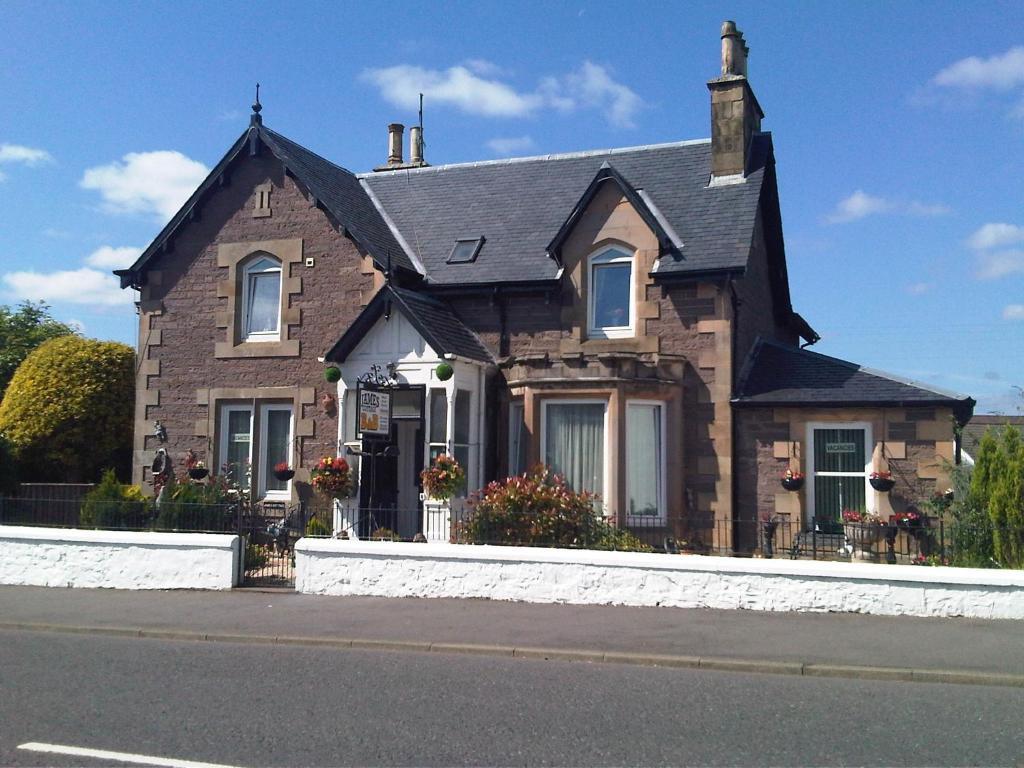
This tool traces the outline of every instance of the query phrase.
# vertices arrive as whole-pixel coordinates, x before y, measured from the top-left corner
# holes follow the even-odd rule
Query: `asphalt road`
[[[240,766],[409,765],[1017,765],[1024,761],[1024,689],[824,679],[522,659],[150,640],[0,631],[0,765],[100,765],[111,761],[28,752],[16,747],[30,741]]]

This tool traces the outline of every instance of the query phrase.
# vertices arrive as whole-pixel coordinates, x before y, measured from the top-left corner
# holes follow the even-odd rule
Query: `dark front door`
[[[360,490],[360,520],[359,533],[360,537],[369,537],[378,529],[385,528],[394,531],[396,525],[398,462],[397,456],[387,454],[395,452],[386,450],[393,446],[394,426],[391,441],[363,439],[362,480]]]

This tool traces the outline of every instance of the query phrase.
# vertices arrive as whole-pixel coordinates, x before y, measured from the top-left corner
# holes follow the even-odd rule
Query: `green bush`
[[[251,543],[246,539],[245,553],[244,558],[244,566],[246,571],[254,571],[259,570],[265,567],[269,561],[269,556],[267,547],[255,543]]]
[[[305,535],[313,537],[329,537],[332,533],[332,527],[318,517],[312,517],[307,521],[305,529]]]
[[[997,432],[990,429],[981,440],[972,478],[968,502],[980,511],[986,511],[991,533],[992,558],[1001,565],[1016,568],[1024,567],[1024,443],[1018,430],[1010,425]]]
[[[174,484],[165,491],[165,498],[158,503],[157,528],[164,530],[193,531],[232,531],[235,520],[236,510],[235,506],[236,500],[229,492],[225,484],[211,481],[208,485],[190,482]]]
[[[651,549],[626,530],[610,525],[595,510],[596,497],[588,493],[577,493],[567,486],[563,479],[542,466],[524,475],[493,482],[477,493],[470,500],[471,515],[457,528],[457,540],[464,543],[484,543],[646,551]]]
[[[146,528],[149,522],[147,502],[139,487],[121,484],[112,470],[106,470],[99,484],[85,495],[79,520],[82,526],[100,528]]]
[[[125,478],[130,473],[134,398],[134,353],[130,346],[114,342],[104,342],[73,336],[63,336],[45,342],[28,355],[15,372],[0,405],[0,430],[12,444],[22,482],[96,482],[104,469],[113,468],[118,476]]]

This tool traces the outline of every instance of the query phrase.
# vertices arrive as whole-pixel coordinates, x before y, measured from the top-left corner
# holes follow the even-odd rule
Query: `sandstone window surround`
[[[217,313],[217,327],[225,329],[226,339],[215,346],[215,358],[264,357],[294,357],[300,354],[299,340],[290,338],[290,326],[301,325],[301,310],[291,306],[291,297],[302,293],[302,277],[291,277],[293,266],[301,265],[303,258],[303,242],[301,238],[222,244],[218,246],[217,259],[218,267],[227,269],[227,278],[218,283],[218,297],[226,301],[226,307]],[[272,266],[276,261],[280,266],[280,305],[277,334],[259,329],[254,333],[250,324],[254,303],[266,298],[266,293],[254,293],[272,286]]]
[[[635,336],[636,320],[635,291],[635,254],[618,245],[609,245],[599,249],[588,258],[588,289],[587,294],[588,338],[626,338]]]

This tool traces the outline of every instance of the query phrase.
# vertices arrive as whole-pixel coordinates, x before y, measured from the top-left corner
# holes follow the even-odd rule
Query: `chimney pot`
[[[415,165],[424,165],[422,138],[422,129],[418,126],[414,126],[410,128],[410,164]]]
[[[404,125],[399,123],[393,123],[388,125],[388,157],[387,164],[391,166],[403,164],[403,143]]]
[[[744,40],[742,32],[738,30],[734,21],[728,20],[722,23],[721,30],[721,73],[722,77],[731,76],[747,76],[747,57],[748,49]]]
[[[747,79],[747,46],[734,21],[728,20],[721,24],[721,76],[707,83],[711,94],[711,117],[712,159],[711,174],[713,178],[742,177],[747,173],[752,137],[761,130],[761,121],[764,116]]]

